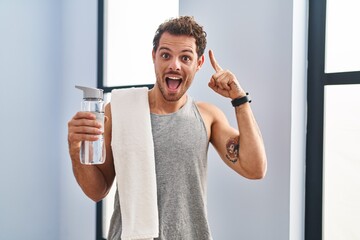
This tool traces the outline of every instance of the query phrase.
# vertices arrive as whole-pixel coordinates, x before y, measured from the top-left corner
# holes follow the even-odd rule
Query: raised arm
[[[115,174],[110,143],[111,139],[111,118],[110,105],[108,104],[105,110],[105,121],[104,134],[106,150],[106,159],[104,164],[96,165],[85,165],[80,163],[80,149],[81,141],[85,140],[90,141],[95,141],[98,139],[98,135],[102,133],[101,126],[96,120],[96,116],[88,112],[78,112],[68,123],[68,134],[69,152],[71,159],[74,176],[85,194],[95,202],[99,201],[105,197],[108,193],[114,180]]]
[[[259,179],[264,177],[267,169],[267,162],[266,155],[261,133],[251,109],[249,102],[244,103],[235,107],[235,114],[237,121],[238,129],[235,129],[230,126],[223,112],[213,106],[208,106],[207,116],[211,119],[211,133],[210,140],[221,157],[227,165],[243,176],[250,179]],[[241,98],[247,95],[241,87],[234,74],[227,70],[223,70],[217,62],[211,50],[209,53],[211,63],[215,71],[210,80],[209,87],[219,94],[232,100]]]

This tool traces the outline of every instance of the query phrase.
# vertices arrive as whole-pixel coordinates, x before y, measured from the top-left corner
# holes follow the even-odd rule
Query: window
[[[360,32],[358,29],[358,25],[360,22],[360,16],[358,12],[360,8],[360,2],[357,0],[348,0],[344,1],[334,0],[328,0],[326,10],[326,38],[325,68],[325,72],[330,73],[343,72],[360,71]]]
[[[360,164],[353,159],[360,159],[355,145],[359,146],[358,136],[360,125],[358,124],[360,87],[359,36],[357,24],[360,20],[356,13],[360,11],[360,4],[354,0],[321,0],[317,1],[309,1],[309,33],[308,56],[308,111],[307,134],[306,163],[305,240],[320,239],[328,240],[337,239],[356,239],[360,237],[355,225],[358,221],[360,205],[360,195],[353,196],[355,190],[348,187],[353,187],[357,189],[360,178],[352,179],[352,171],[360,172]],[[356,205],[350,215],[347,208]],[[355,218],[353,223],[351,218]]]
[[[359,121],[360,117],[360,84],[352,85],[326,85],[325,90],[324,123],[324,132],[323,189],[323,240],[351,239],[360,239],[360,233],[358,230],[358,224],[360,221],[360,192],[356,189],[360,189],[360,178],[359,174],[360,168],[360,153],[358,149],[360,145],[360,125]]]
[[[103,88],[105,92],[110,92],[112,88],[140,86],[148,86],[155,83],[155,77],[152,60],[152,41],[156,30],[159,24],[170,18],[178,16],[179,8],[179,4],[178,0],[154,0],[150,1],[144,0],[127,0],[123,1],[109,0],[99,0],[99,64],[98,87]]]
[[[156,30],[159,24],[170,18],[179,16],[179,0],[126,0],[122,1],[114,0],[98,0],[98,88],[104,89],[105,99],[109,103],[111,90],[116,88],[139,87],[146,86],[150,88],[155,83],[155,79],[152,60],[152,41]],[[113,210],[113,202],[115,194],[115,180],[111,190],[105,199],[97,204],[96,209],[97,213],[96,232],[96,240],[106,240],[111,216]]]

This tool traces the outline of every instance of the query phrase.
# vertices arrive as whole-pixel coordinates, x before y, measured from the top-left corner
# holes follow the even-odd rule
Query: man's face
[[[196,73],[201,67],[204,61],[204,57],[203,56],[199,58],[196,52],[196,47],[195,38],[187,36],[180,36],[172,35],[166,32],[161,35],[158,48],[156,52],[153,52],[153,59],[156,77],[156,82],[165,100],[170,101],[177,101],[184,95],[191,84]]]

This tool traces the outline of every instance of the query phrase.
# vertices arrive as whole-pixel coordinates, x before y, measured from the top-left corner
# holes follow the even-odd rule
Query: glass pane
[[[360,33],[359,29],[360,19],[360,0],[327,0],[326,35],[326,46],[325,69],[325,73],[360,71]]]
[[[323,239],[328,240],[351,239],[360,239],[359,225],[360,221],[360,153],[360,85],[332,85],[325,87],[325,106],[324,145],[324,158],[323,213]]]
[[[152,40],[158,25],[167,19],[178,16],[179,12],[179,0],[127,0],[123,1],[113,0],[107,0],[105,3],[105,35],[104,44],[104,86],[116,86],[139,85],[146,84],[151,84],[155,82],[155,79],[152,60]]]

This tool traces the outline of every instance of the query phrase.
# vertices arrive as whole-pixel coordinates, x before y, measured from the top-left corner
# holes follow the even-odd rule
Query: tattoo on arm
[[[233,138],[231,138],[227,141],[226,146],[227,153],[226,154],[226,158],[233,163],[237,162],[238,161],[239,151],[239,138],[237,137]]]

